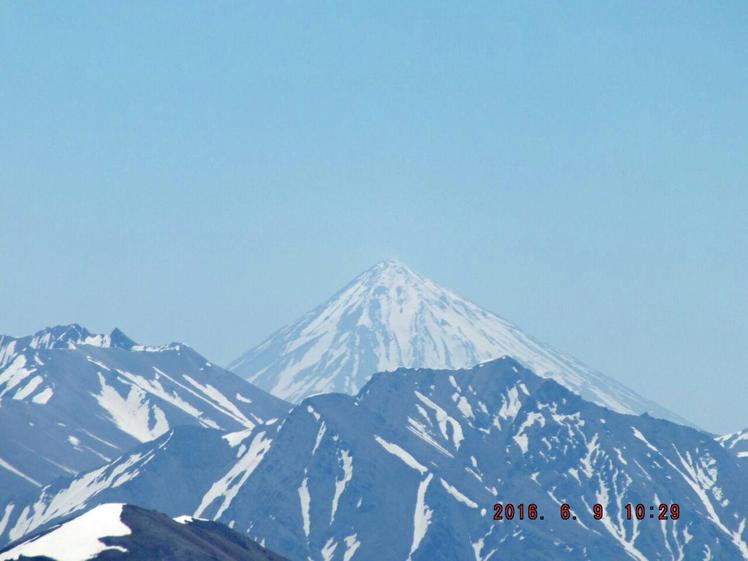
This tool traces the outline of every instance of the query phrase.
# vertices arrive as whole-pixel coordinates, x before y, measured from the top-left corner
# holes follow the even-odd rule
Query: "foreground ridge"
[[[100,505],[48,531],[8,548],[5,552],[0,552],[0,561],[14,561],[20,558],[42,558],[57,561],[103,561],[115,558],[121,561],[284,561],[284,559],[245,537],[220,524],[183,516],[172,519],[160,513],[125,504],[109,503]]]

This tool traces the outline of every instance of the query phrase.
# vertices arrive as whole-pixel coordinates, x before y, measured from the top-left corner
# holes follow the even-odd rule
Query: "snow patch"
[[[545,427],[545,418],[542,414],[531,412],[520,426],[517,432],[513,437],[514,440],[520,448],[523,454],[527,453],[529,441],[527,435],[523,433],[526,429],[532,427],[537,422],[541,427]]]
[[[344,552],[343,561],[350,561],[353,557],[360,546],[361,542],[357,538],[357,534],[352,534],[352,535],[345,537],[344,541],[346,545],[346,551]]]
[[[332,537],[327,540],[324,546],[321,550],[323,561],[332,561],[335,551],[337,547],[337,543]]]
[[[308,477],[305,477],[302,481],[298,489],[300,503],[300,507],[303,521],[303,527],[304,533],[308,540],[310,533],[310,514],[311,498],[308,486]]]
[[[249,428],[243,430],[223,435],[222,438],[228,442],[229,446],[233,448],[240,444],[253,432],[253,428]]]
[[[32,402],[38,404],[43,405],[47,404],[50,399],[54,393],[51,387],[48,386],[38,393],[32,398]]]
[[[8,561],[17,559],[22,555],[26,557],[32,557],[41,556],[53,558],[57,561],[83,561],[91,558],[107,550],[115,550],[123,552],[128,550],[118,546],[108,546],[101,542],[101,538],[125,536],[131,534],[131,529],[121,522],[123,504],[112,504],[100,505],[74,519],[67,522],[48,533],[23,543],[4,553],[0,554],[0,561]]]
[[[44,380],[40,375],[36,375],[13,395],[13,400],[23,400],[34,392]]]
[[[426,503],[425,498],[428,487],[434,475],[429,473],[427,477],[419,484],[413,522],[413,537],[410,552],[407,561],[411,561],[413,555],[418,549],[430,525],[433,512]]]
[[[473,501],[466,496],[453,486],[443,479],[440,479],[441,484],[446,491],[454,498],[459,502],[464,504],[473,509],[478,508],[478,504]]]
[[[0,375],[0,398],[13,389],[34,372],[36,370],[26,368],[26,357],[23,355],[18,355]]]
[[[417,461],[413,456],[398,445],[388,442],[376,434],[374,438],[387,452],[397,457],[405,463],[409,467],[423,474],[427,472],[427,468]]]
[[[101,387],[100,393],[93,395],[101,407],[108,412],[111,418],[120,430],[132,436],[141,442],[147,442],[159,437],[169,430],[169,424],[163,411],[156,405],[150,405],[143,390],[135,385],[130,386],[127,397],[122,397],[113,386],[108,385],[102,373],[97,373]],[[150,423],[153,416],[153,424]]]
[[[348,450],[340,450],[339,457],[342,463],[343,475],[343,479],[336,479],[335,485],[335,489],[332,504],[330,523],[331,525],[334,521],[335,515],[339,504],[339,500],[352,478],[353,470],[353,465],[352,458]]]
[[[456,449],[459,449],[460,444],[464,437],[461,425],[442,408],[418,391],[413,392],[419,400],[434,411],[440,431],[445,440],[449,440],[448,427],[452,429],[452,440]]]
[[[314,456],[326,432],[326,424],[323,420],[320,425],[312,452]]]

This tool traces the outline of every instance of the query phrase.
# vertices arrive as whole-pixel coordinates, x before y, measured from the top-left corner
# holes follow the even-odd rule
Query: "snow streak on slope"
[[[172,516],[196,511],[201,518],[216,519],[292,559],[343,561],[407,561],[517,559],[528,561],[589,561],[628,559],[670,561],[702,560],[705,550],[720,561],[747,561],[748,466],[706,433],[647,416],[620,415],[585,401],[555,382],[535,376],[513,360],[505,358],[462,371],[403,370],[375,375],[357,397],[335,394],[314,396],[293,409],[283,420],[228,434],[195,427],[180,427],[101,470],[51,485],[27,498],[0,507],[0,541],[49,527],[64,514],[105,502],[143,502]],[[517,519],[494,522],[491,508],[496,502],[534,503],[545,517],[543,523]],[[627,520],[625,504],[680,504],[680,520]],[[575,519],[563,521],[559,515],[560,504],[569,502]],[[604,505],[605,520],[593,519],[592,504]]]
[[[133,483],[140,490],[134,495],[138,504],[180,514],[195,511],[201,498],[211,493],[220,500],[226,500],[221,492],[229,490],[238,484],[229,480],[225,485],[224,471],[229,470],[239,478],[245,474],[240,470],[233,470],[237,455],[235,449],[240,443],[218,431],[191,426],[182,426],[174,429],[157,440],[143,445],[107,464],[69,479],[63,479],[45,487],[28,502],[11,499],[0,511],[4,513],[0,520],[0,544],[19,539],[83,510],[88,506],[110,502],[124,502],[133,498],[133,492],[127,492],[127,498],[120,496],[120,492]],[[160,479],[142,482],[143,475],[157,472]],[[184,464],[172,461],[174,457],[184,458]],[[245,469],[250,460],[239,459]],[[246,455],[251,458],[255,451],[251,449]]]
[[[725,448],[734,452],[739,457],[748,459],[748,429],[730,434],[718,437],[716,440]]]
[[[416,273],[399,261],[386,261],[363,273],[323,305],[308,313],[295,323],[280,330],[227,367],[273,394],[289,401],[298,401],[310,395],[332,391],[355,394],[374,372],[395,370],[399,367],[446,369],[465,368],[506,355],[512,356],[539,375],[551,378],[588,399],[618,412],[629,413],[649,412],[657,416],[678,420],[676,416],[614,381],[592,370],[573,359],[539,343],[506,321]]]
[[[139,346],[117,329],[106,335],[94,335],[77,325],[51,327],[25,338],[0,337],[0,499],[43,485],[60,476],[87,470],[111,460],[137,444],[158,438],[174,426],[190,424],[235,431],[253,427],[264,420],[280,417],[288,411],[289,405],[253,386],[238,376],[214,365],[185,345],[176,343],[160,347]]]
[[[239,490],[259,464],[271,446],[272,441],[265,437],[265,432],[261,432],[253,438],[248,450],[228,472],[225,476],[218,480],[203,497],[199,506],[195,511],[194,516],[199,517],[216,501],[221,501],[214,517],[219,518],[230,505]]]

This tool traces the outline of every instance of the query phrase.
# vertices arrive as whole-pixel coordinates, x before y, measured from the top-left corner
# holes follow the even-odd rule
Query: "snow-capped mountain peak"
[[[95,334],[76,323],[61,325],[45,328],[31,335],[20,337],[0,335],[0,368],[11,362],[13,358],[27,350],[38,351],[61,349],[71,350],[83,346],[89,346],[101,348],[118,348],[128,350],[145,350],[144,346],[139,346],[123,332],[119,328],[115,328],[108,334]]]
[[[0,425],[4,430],[0,443],[0,497],[39,487],[61,475],[88,469],[110,459],[137,444],[155,439],[176,425],[191,424],[228,430],[244,429],[262,421],[282,416],[288,409],[288,405],[214,364],[187,346],[178,344],[154,347],[136,344],[118,328],[105,335],[95,335],[77,324],[47,328],[29,336],[0,338]]]
[[[181,343],[174,342],[163,345],[142,345],[135,342],[120,329],[115,327],[110,333],[93,333],[84,327],[76,323],[61,325],[45,328],[31,335],[19,337],[0,335],[0,369],[12,362],[18,356],[26,352],[38,352],[52,350],[75,350],[86,346],[104,349],[118,349],[136,352],[157,352],[175,350],[189,347]]]
[[[554,380],[592,401],[623,413],[649,413],[682,422],[677,416],[638,395],[621,384],[538,342],[507,321],[416,272],[400,261],[390,260],[375,265],[361,274],[326,302],[290,325],[281,329],[227,367],[275,395],[289,401],[299,401],[310,395],[332,391],[355,394],[374,372],[394,370],[398,367],[448,369],[466,368],[506,355],[512,356],[540,375]]]

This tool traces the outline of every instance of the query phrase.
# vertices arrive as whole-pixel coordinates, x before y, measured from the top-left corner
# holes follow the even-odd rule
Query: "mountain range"
[[[305,398],[282,420],[228,433],[198,426],[178,427],[99,468],[53,484],[0,506],[0,539],[8,542],[38,532],[92,506],[113,502],[132,503],[176,516],[182,514],[219,521],[289,559],[360,561],[385,559],[420,560],[552,559],[577,561],[607,559],[748,561],[746,464],[709,434],[647,415],[624,415],[586,401],[554,381],[537,376],[513,358],[504,358],[463,370],[403,369],[374,375],[356,396],[332,393]],[[507,515],[510,502],[516,510],[534,503],[543,519],[529,519],[493,520],[497,503]],[[593,516],[596,503],[605,513],[599,521]],[[569,504],[569,519],[562,519],[563,505]],[[627,503],[631,505],[633,520],[627,520]]]
[[[466,368],[506,355],[514,357],[537,374],[554,380],[588,400],[618,412],[636,414],[647,412],[655,416],[687,424],[684,419],[610,378],[536,340],[505,320],[415,272],[402,262],[393,260],[379,263],[358,276],[327,301],[304,315],[297,321],[281,329],[228,365],[229,369],[278,397],[293,402],[318,393],[339,392],[355,395],[374,372],[395,370],[400,367],[446,369]]]
[[[97,335],[76,324],[47,328],[26,337],[0,337],[0,547],[11,548],[4,554],[66,561],[166,559],[287,559],[311,561],[463,561],[527,560],[748,561],[748,431],[718,437],[690,426],[683,419],[568,356],[542,344],[507,322],[393,260],[365,271],[324,304],[274,334],[224,370],[181,342],[158,346],[139,345],[118,329]],[[76,544],[80,543],[90,547],[81,558]]]
[[[106,335],[96,335],[74,324],[45,329],[33,335],[19,338],[0,336],[0,487],[0,499],[40,487],[61,476],[70,476],[110,461],[139,444],[159,437],[178,425],[195,425],[231,431],[251,428],[257,423],[284,416],[291,406],[208,361],[186,345],[176,343],[157,347],[138,345],[117,329]]]

